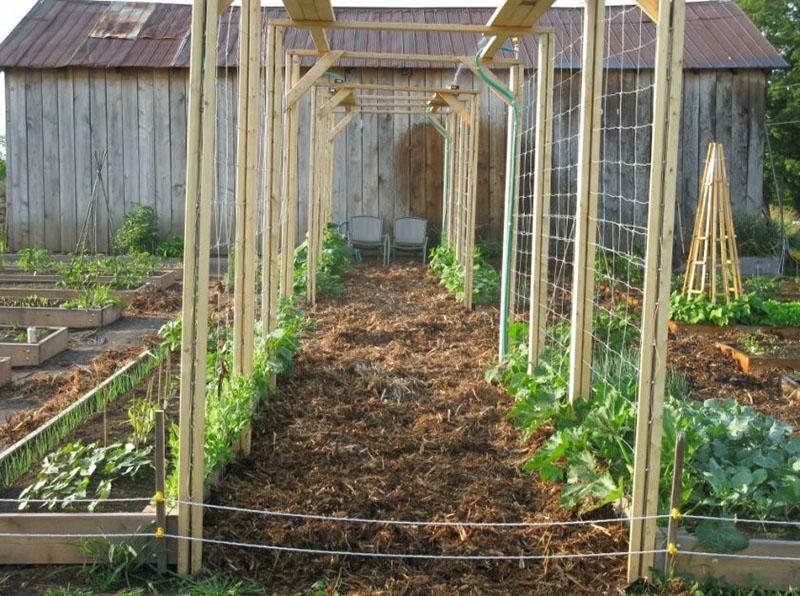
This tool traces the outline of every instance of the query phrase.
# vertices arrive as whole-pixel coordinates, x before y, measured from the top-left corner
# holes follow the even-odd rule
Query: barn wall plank
[[[137,79],[138,107],[139,184],[140,204],[156,209],[155,198],[155,153],[154,130],[154,71],[139,71]]]
[[[155,207],[158,220],[158,229],[160,237],[166,237],[170,234],[172,227],[172,194],[171,190],[172,174],[171,170],[170,103],[170,85],[169,72],[162,70],[154,71],[154,121],[155,165]]]
[[[94,190],[94,210],[95,216],[90,234],[88,246],[94,246],[96,241],[99,252],[108,252],[110,248],[112,230],[109,225],[109,218],[110,202],[108,198],[108,145],[107,90],[106,75],[105,71],[92,70],[89,73],[90,91],[91,153],[90,158],[92,177],[91,185]],[[98,176],[98,169],[103,177]]]
[[[71,71],[65,69],[58,73],[57,89],[58,101],[58,118],[59,194],[57,211],[60,223],[59,250],[64,250],[64,246],[74,247],[77,241],[76,216],[76,181],[75,158],[75,133],[73,103],[73,76]],[[56,210],[56,203],[52,208]]]
[[[34,247],[44,247],[44,220],[45,214],[44,191],[44,164],[42,90],[42,71],[27,70],[26,87],[27,129],[28,141],[28,233],[27,244]]]
[[[138,150],[138,138],[135,143],[125,136],[123,104],[123,83],[122,76],[119,72],[111,70],[106,73],[106,78],[108,154],[107,160],[108,166],[107,186],[110,206],[110,220],[107,225],[111,231],[113,243],[113,235],[120,224],[125,214],[126,183],[125,158],[126,153],[133,154]]]
[[[699,190],[698,153],[701,149],[699,145],[699,86],[700,76],[693,72],[687,72],[684,77],[683,110],[680,140],[680,155],[681,169],[678,190],[678,228],[676,236],[679,254],[686,254],[690,243]]]
[[[59,143],[58,79],[56,71],[42,71],[42,94],[44,178],[42,239],[44,248],[55,251],[60,250],[61,238],[61,228],[58,210],[60,190]]]
[[[171,208],[171,225],[170,234],[183,234],[185,212],[184,214],[187,147],[187,78],[183,70],[174,69],[169,71],[170,87],[170,116]]]
[[[764,192],[764,160],[771,158],[765,154],[766,131],[765,127],[766,117],[766,75],[759,71],[750,71],[749,75],[750,85],[750,122],[748,144],[748,155],[747,202],[748,208],[761,209],[765,201]]]
[[[8,221],[8,240],[12,249],[17,250],[25,246],[28,239],[28,146],[27,123],[28,118],[25,93],[26,89],[26,71],[17,69],[5,72],[6,84],[6,97],[8,117],[7,136],[8,166],[7,195]]]
[[[362,160],[362,119],[358,115],[346,130],[346,173],[346,205],[347,219],[363,214],[363,207],[362,200],[363,194],[362,181],[363,177],[361,168]],[[359,82],[360,78],[358,71],[348,75],[348,81]]]
[[[124,149],[123,154],[123,170],[124,186],[123,215],[133,210],[140,204],[139,147],[139,136],[138,79],[136,72],[123,71],[121,76],[122,98],[122,137]]]
[[[374,114],[362,114],[363,124],[361,128],[362,158],[362,209],[364,215],[375,216],[380,216],[378,190],[378,116]],[[376,69],[365,69],[362,73],[362,82],[375,85],[378,81]],[[383,226],[387,226],[389,222],[385,221]]]
[[[392,118],[393,130],[393,175],[395,194],[394,217],[404,217],[410,215],[410,169],[411,149],[409,136],[410,116],[406,115],[396,115]],[[393,73],[393,85],[398,86],[409,86],[409,79],[405,72],[396,69]],[[410,97],[410,93],[400,93],[397,97]]]
[[[427,203],[426,199],[425,168],[425,148],[427,123],[424,116],[411,115],[408,133],[410,149],[409,170],[409,214],[413,216],[425,217]],[[415,69],[409,78],[409,84],[413,87],[422,87],[426,85],[425,71],[420,69]]]
[[[404,120],[402,115],[381,115],[376,117],[377,123],[376,144],[377,177],[378,213],[383,219],[388,230],[396,216],[396,205],[398,198],[393,172],[395,159],[402,159],[402,153],[396,153],[394,137],[395,119]],[[393,84],[393,73],[388,70],[376,70],[376,82],[389,85]]]
[[[92,112],[89,93],[89,70],[81,68],[74,71],[72,89],[75,113],[74,112],[75,130],[75,179],[76,199],[75,203],[76,227],[79,235],[89,209],[89,203],[92,193]],[[66,250],[75,250],[74,245]]]

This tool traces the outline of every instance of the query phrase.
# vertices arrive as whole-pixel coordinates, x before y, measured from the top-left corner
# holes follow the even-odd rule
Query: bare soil
[[[520,468],[542,438],[527,441],[506,417],[513,399],[483,379],[495,355],[498,311],[491,306],[468,313],[422,268],[413,264],[386,270],[364,265],[350,278],[340,299],[325,299],[310,313],[317,324],[297,361],[294,373],[280,381],[279,393],[266,406],[255,428],[252,455],[239,461],[212,495],[212,502],[252,508],[378,519],[499,521],[543,521],[573,519],[575,514],[558,507],[560,486],[542,483]],[[480,594],[613,593],[623,585],[625,558],[614,558],[540,562],[463,562],[304,555],[210,545],[207,560],[219,571],[256,579],[277,593],[298,593],[323,578],[343,593]],[[627,530],[621,525],[488,530],[462,527],[389,526],[278,519],[248,514],[208,511],[206,536],[217,539],[318,549],[389,553],[513,555],[625,551]]]

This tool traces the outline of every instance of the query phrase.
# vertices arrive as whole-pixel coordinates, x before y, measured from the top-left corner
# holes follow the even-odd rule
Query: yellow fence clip
[[[161,491],[157,491],[154,496],[153,500],[155,504],[159,504],[164,503],[165,499],[165,494]]]
[[[667,552],[670,556],[675,557],[678,553],[678,549],[677,545],[673,543],[669,543],[667,547]]]
[[[157,527],[155,533],[155,538],[159,540],[164,538],[165,536],[165,529],[161,527]]]
[[[671,513],[672,520],[679,521],[682,519],[682,515],[679,509],[677,508],[672,508]]]

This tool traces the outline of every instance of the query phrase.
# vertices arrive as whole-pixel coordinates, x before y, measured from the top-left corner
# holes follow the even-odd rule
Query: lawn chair
[[[423,266],[426,263],[428,238],[427,235],[427,220],[422,218],[414,217],[403,217],[395,220],[392,241],[389,247],[389,260],[391,260],[391,253],[392,249],[400,251],[422,251]]]
[[[355,216],[350,218],[348,226],[348,241],[351,247],[356,248],[382,250],[384,266],[388,266],[389,258],[389,238],[388,234],[384,234],[382,218],[370,216]]]

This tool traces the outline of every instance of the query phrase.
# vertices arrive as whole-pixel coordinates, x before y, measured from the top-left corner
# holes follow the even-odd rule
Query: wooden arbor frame
[[[292,20],[270,22],[267,27],[266,102],[263,190],[266,200],[263,210],[261,312],[261,328],[266,333],[276,328],[280,286],[287,295],[291,292],[294,231],[289,219],[297,204],[297,176],[287,164],[297,163],[299,99],[341,58],[398,60],[466,64],[509,106],[508,155],[519,155],[519,135],[515,134],[524,71],[517,61],[494,58],[508,37],[540,34],[540,55],[552,56],[552,30],[532,27],[554,0],[506,0],[486,26],[391,23],[337,23],[326,0],[284,0]],[[672,243],[671,219],[673,214],[681,81],[684,0],[636,0],[658,25],[650,210],[642,331],[641,376],[639,395],[629,567],[629,579],[648,576],[653,557],[658,497],[666,346],[666,323]],[[208,283],[216,101],[217,17],[232,4],[229,0],[193,0],[187,175],[186,238],[181,375],[179,480],[179,536],[179,572],[200,572],[202,562],[203,454]],[[256,0],[243,0],[240,65],[240,97],[236,216],[237,253],[234,332],[235,373],[246,374],[252,369],[255,292],[258,165],[257,128],[261,12]],[[597,177],[599,114],[598,91],[602,78],[604,0],[587,0],[584,42],[584,76],[576,242],[582,247],[591,246],[593,197]],[[325,31],[337,28],[482,33],[490,39],[477,56],[427,56],[330,50]],[[571,396],[585,395],[591,355],[591,302],[584,299],[593,286],[590,276],[591,254],[580,251],[575,276],[584,276],[575,290],[571,368]],[[548,126],[537,131],[535,212],[540,239],[546,223]],[[507,161],[505,246],[512,246],[517,199],[517,173],[512,159]],[[315,120],[315,134],[336,137],[358,109],[344,107],[345,116],[336,122],[337,109]],[[282,35],[287,27],[308,28],[317,49],[285,52]],[[318,246],[322,224],[330,211],[329,182],[310,201]],[[314,175],[323,181],[330,180],[330,142],[314,151]],[[546,278],[547,243],[536,241],[532,261],[536,281]],[[492,65],[509,65],[512,77],[507,87],[488,69]],[[542,314],[531,314],[531,350],[536,350]],[[300,61],[303,56],[319,58],[314,66],[301,77]],[[547,122],[548,101],[539,102],[538,122]],[[445,116],[444,133],[453,132],[452,105]],[[509,311],[509,281],[505,281],[501,309]],[[513,251],[504,251],[504,270],[510,269]],[[536,97],[547,99],[547,83],[541,83]],[[463,141],[470,148],[478,144],[476,133]],[[476,177],[462,176],[467,189],[474,187]],[[447,226],[471,224],[448,217]],[[540,72],[549,71],[552,59],[540,63]],[[474,117],[479,102],[467,102]],[[533,285],[536,292],[544,292],[542,283]],[[476,152],[470,149],[469,160],[476,161]],[[365,85],[362,90],[383,90]],[[247,433],[241,447],[248,448]],[[472,250],[462,245],[461,254]]]

